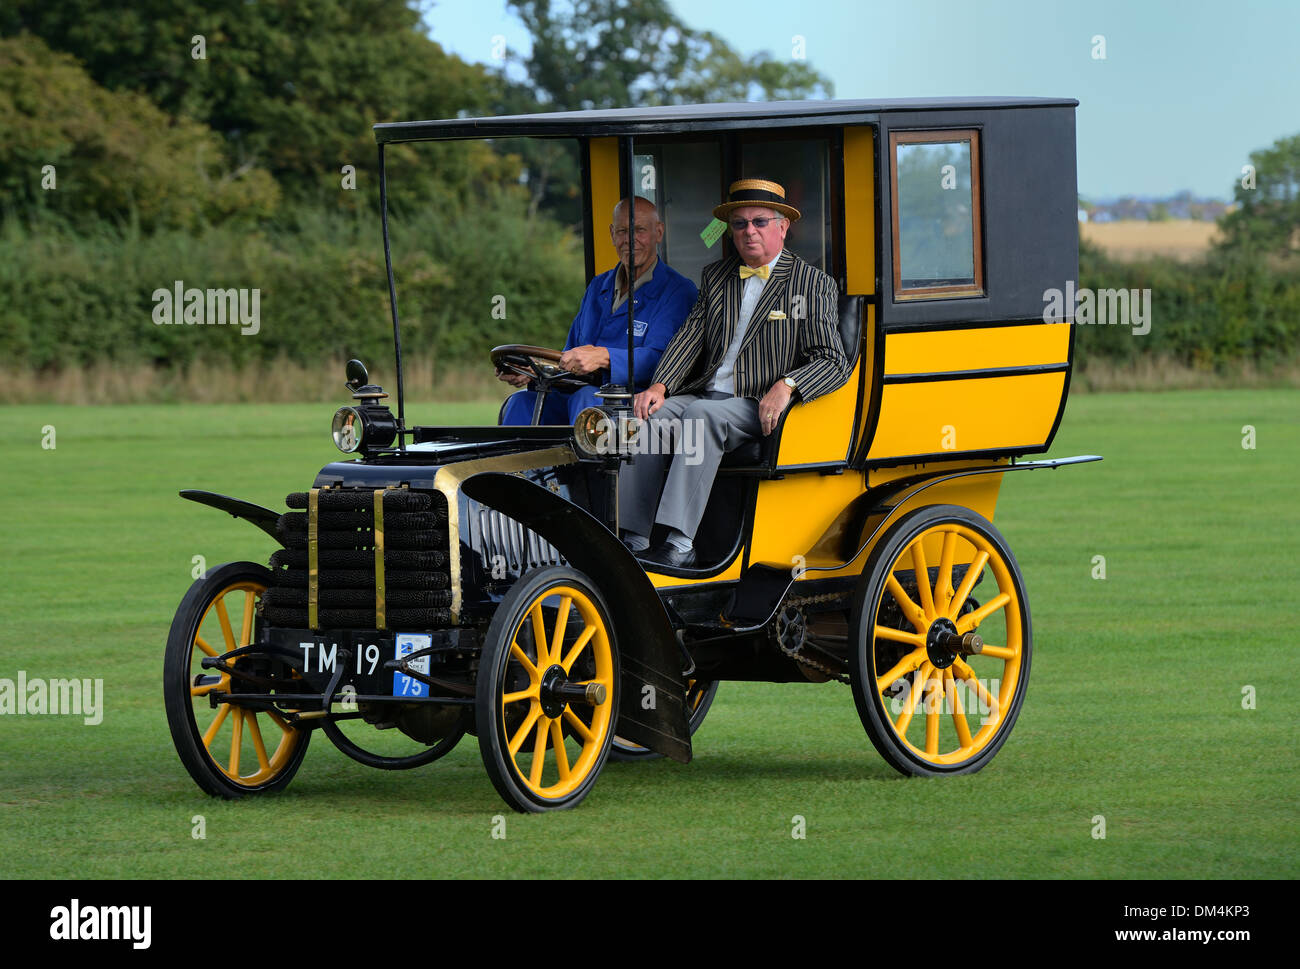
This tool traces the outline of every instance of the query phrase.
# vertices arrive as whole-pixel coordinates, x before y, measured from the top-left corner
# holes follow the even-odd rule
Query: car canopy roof
[[[622,135],[641,135],[742,128],[866,123],[876,121],[883,113],[1043,107],[1077,107],[1078,100],[1063,98],[972,97],[968,98],[915,98],[867,100],[814,100],[771,102],[751,102],[572,111],[510,116],[382,123],[373,126],[378,144],[421,141],[529,136],[552,137],[604,137]]]

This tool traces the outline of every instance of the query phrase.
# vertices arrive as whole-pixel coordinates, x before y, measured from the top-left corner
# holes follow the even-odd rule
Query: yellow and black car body
[[[472,733],[497,792],[518,811],[571,807],[586,796],[607,758],[665,756],[684,763],[719,681],[847,682],[871,742],[899,772],[929,776],[980,770],[1008,737],[1026,693],[1033,641],[1024,579],[993,518],[1004,474],[1096,460],[1096,456],[1044,459],[1064,412],[1072,364],[1073,318],[1051,299],[1077,277],[1075,100],[985,98],[704,105],[375,125],[385,199],[384,153],[397,143],[512,137],[572,139],[582,164],[587,278],[615,266],[605,238],[608,213],[632,190],[653,200],[667,229],[662,258],[690,277],[722,254],[703,230],[733,179],[762,176],[781,182],[802,214],[786,245],[839,284],[839,333],[852,372],[840,389],[788,409],[772,435],[725,457],[697,538],[698,568],[647,566],[618,541],[618,473],[635,451],[628,388],[605,386],[605,406],[571,426],[423,426],[406,421],[396,281],[388,258],[398,384],[395,416],[358,363],[348,365],[354,403],[334,416],[335,442],[359,457],[328,464],[278,511],[203,491],[182,495],[254,522],[283,544],[268,563],[230,563],[196,582],[180,606],[169,637],[165,675],[170,728],[182,761],[203,790],[225,797],[276,790],[291,780],[316,729],[357,760],[387,770],[428,764]],[[511,345],[501,357],[530,368],[543,392],[557,375],[541,349]],[[354,728],[357,721],[410,741],[411,751],[371,750]],[[603,430],[615,446],[593,447],[593,430]]]

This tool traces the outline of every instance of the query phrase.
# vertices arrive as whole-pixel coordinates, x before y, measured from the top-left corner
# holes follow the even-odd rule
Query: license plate
[[[295,635],[287,631],[277,632],[273,639],[281,640],[280,644],[298,657],[296,666],[313,689],[323,690],[335,672],[343,667],[339,687],[350,685],[359,693],[387,693],[390,678],[383,669],[383,662],[394,655],[393,636],[357,634],[345,630],[338,634]]]
[[[432,646],[432,635],[425,634],[401,633],[395,637],[395,649],[394,658],[399,659]],[[429,697],[429,689],[428,685],[399,671],[393,671],[392,695],[407,697]],[[427,676],[430,671],[430,657],[426,655],[410,663],[410,669]]]
[[[390,695],[396,697],[429,697],[429,685],[400,671],[384,669],[384,664],[390,660],[402,658],[432,645],[433,637],[430,633],[386,633],[378,631],[341,630],[335,633],[306,633],[302,631],[274,629],[269,637],[271,643],[287,651],[309,687],[318,691],[325,689],[333,674],[342,666],[338,690],[348,685],[361,695]],[[410,663],[412,670],[428,676],[431,668],[431,658],[427,655]],[[344,659],[345,649],[349,659]]]

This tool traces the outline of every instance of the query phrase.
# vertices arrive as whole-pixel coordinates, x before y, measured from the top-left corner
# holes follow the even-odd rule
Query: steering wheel
[[[562,351],[527,345],[512,345],[495,346],[490,353],[491,361],[497,370],[521,375],[537,382],[539,390],[553,389],[565,392],[572,392],[587,386],[600,385],[599,370],[580,376],[558,367]]]

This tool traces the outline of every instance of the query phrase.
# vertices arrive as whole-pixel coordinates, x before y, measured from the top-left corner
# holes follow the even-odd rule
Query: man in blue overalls
[[[627,382],[627,268],[629,248],[635,260],[636,279],[633,297],[633,326],[635,391],[641,391],[648,385],[665,347],[693,306],[697,295],[697,286],[658,258],[657,251],[665,230],[653,201],[637,196],[634,245],[629,247],[626,200],[616,206],[609,230],[621,265],[592,279],[569,332],[558,366],[580,376],[602,370],[602,382]],[[572,424],[582,409],[602,403],[595,395],[598,386],[588,386],[571,393],[549,391],[539,421],[545,425]],[[508,397],[501,414],[501,424],[531,424],[537,393],[522,389]],[[499,373],[499,378],[517,387],[526,386],[528,378],[518,374]]]

